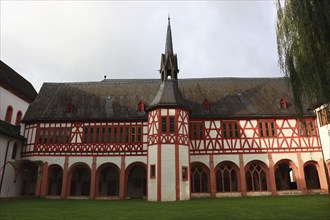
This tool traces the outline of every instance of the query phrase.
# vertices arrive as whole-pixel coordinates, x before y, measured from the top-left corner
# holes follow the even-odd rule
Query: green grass
[[[259,197],[229,198],[213,199],[194,199],[189,201],[175,202],[164,202],[160,203],[154,202],[148,202],[144,200],[120,200],[116,201],[106,200],[80,200],[30,199],[0,200],[0,220],[21,219],[27,220],[31,219],[35,220],[40,219],[44,220],[49,219],[59,220],[66,219],[77,219],[81,220],[86,219],[141,219],[145,220],[150,219],[168,219],[172,220],[181,219],[186,219],[190,220],[199,219],[204,220],[211,219],[215,220],[222,219],[254,219],[260,219],[265,220],[269,219],[306,220],[330,220],[330,196],[326,195],[310,195],[308,196],[293,196]]]

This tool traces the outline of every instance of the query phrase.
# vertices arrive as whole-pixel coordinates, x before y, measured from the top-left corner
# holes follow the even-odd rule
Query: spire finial
[[[168,24],[170,24],[170,14],[168,14]]]

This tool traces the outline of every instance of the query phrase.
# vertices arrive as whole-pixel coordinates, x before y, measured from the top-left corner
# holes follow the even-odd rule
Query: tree
[[[303,113],[304,107],[301,101],[306,100],[310,107],[316,107],[322,104],[330,104],[330,0],[286,0],[282,7],[280,0],[277,1],[277,26],[276,26],[279,63],[281,68],[288,80],[291,86],[294,99],[294,103],[299,113]]]

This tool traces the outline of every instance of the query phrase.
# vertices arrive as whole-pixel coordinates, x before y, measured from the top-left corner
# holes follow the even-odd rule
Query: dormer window
[[[209,101],[205,98],[202,104],[202,109],[205,110],[210,110],[210,105]]]
[[[66,112],[68,113],[72,113],[73,109],[73,106],[70,102],[68,105],[67,103]]]
[[[137,111],[139,112],[143,112],[145,107],[144,104],[144,102],[142,101],[140,101],[137,106]]]
[[[282,109],[286,109],[287,108],[287,104],[285,99],[283,98],[281,98],[280,103],[280,108]]]

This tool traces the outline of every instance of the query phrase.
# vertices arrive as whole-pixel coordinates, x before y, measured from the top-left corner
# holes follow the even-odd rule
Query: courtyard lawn
[[[86,219],[130,219],[134,220],[141,219],[145,220],[150,219],[169,219],[171,220],[184,219],[190,220],[197,219],[205,220],[210,219],[214,220],[223,219],[238,219],[242,220],[249,219],[263,219],[261,220],[274,219],[279,220],[283,219],[292,220],[296,219],[303,220],[330,220],[330,196],[326,195],[310,195],[306,196],[293,196],[259,197],[229,198],[209,199],[193,199],[189,201],[175,202],[164,202],[160,203],[154,202],[148,202],[144,200],[83,200],[69,199],[65,200],[53,199],[24,199],[0,200],[0,220],[22,219],[26,220],[49,219],[59,220],[66,219],[77,219],[81,220]]]

